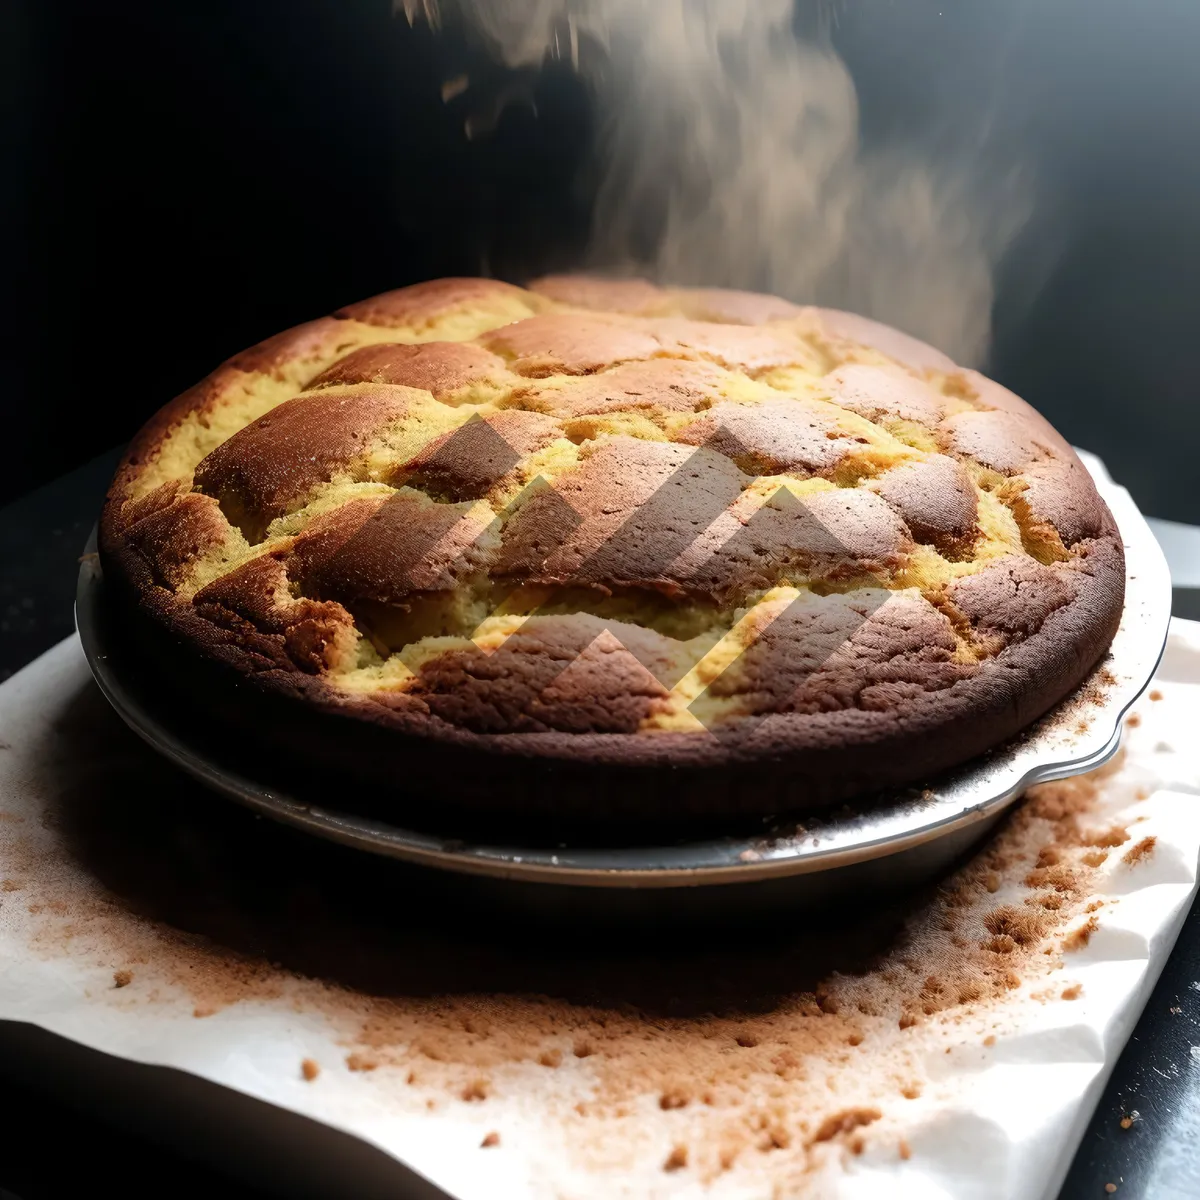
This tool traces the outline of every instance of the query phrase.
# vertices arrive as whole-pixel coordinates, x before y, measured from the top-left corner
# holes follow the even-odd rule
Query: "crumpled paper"
[[[904,929],[852,915],[826,937],[823,922],[792,914],[799,950],[785,937],[764,947],[661,945],[639,954],[518,927],[468,907],[457,925],[434,920],[439,901],[400,883],[402,868],[304,838],[206,794],[164,765],[123,728],[97,694],[75,639],[64,642],[0,687],[0,1019],[30,1024],[129,1061],[177,1068],[362,1138],[455,1197],[798,1197],[1023,1200],[1055,1196],[1105,1081],[1165,961],[1196,890],[1200,835],[1200,754],[1193,728],[1200,701],[1200,624],[1175,621],[1161,669],[1127,729],[1123,761],[1096,783],[1055,785],[1011,819],[968,870],[931,899],[915,897]],[[405,1195],[414,1176],[398,1169],[395,1195]]]

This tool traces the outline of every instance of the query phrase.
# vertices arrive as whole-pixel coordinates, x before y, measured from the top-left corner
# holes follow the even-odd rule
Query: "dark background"
[[[537,116],[527,104],[510,107],[492,137],[465,139],[463,102],[441,103],[441,81],[468,67],[479,96],[509,82],[458,37],[413,30],[382,0],[111,0],[102,4],[12,0],[0,7],[3,160],[0,169],[4,454],[0,503],[124,440],[149,413],[238,349],[284,327],[377,291],[440,274],[490,272],[505,278],[572,266],[585,242],[589,200],[574,184],[594,129],[587,95],[563,68],[536,81]],[[850,0],[836,8],[834,38],[858,81],[868,139],[918,139],[959,152],[983,131],[1033,170],[1038,212],[1001,268],[991,372],[1036,403],[1076,442],[1101,454],[1151,515],[1200,522],[1192,456],[1200,436],[1195,390],[1200,269],[1200,5],[1174,0]]]

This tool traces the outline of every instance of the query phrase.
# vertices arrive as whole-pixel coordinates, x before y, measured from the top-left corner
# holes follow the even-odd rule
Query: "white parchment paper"
[[[1176,621],[1154,689],[1138,703],[1121,766],[1104,777],[1067,850],[1042,849],[1041,871],[1076,870],[1056,925],[1036,929],[1003,995],[935,1002],[898,1021],[886,1002],[862,1004],[857,1026],[801,1000],[770,998],[769,1047],[737,1033],[736,1018],[619,1011],[625,1056],[606,1077],[604,1042],[581,1049],[563,1030],[612,1030],[616,1021],[568,996],[500,1004],[471,976],[460,988],[471,1000],[430,998],[455,976],[440,974],[380,1008],[375,981],[323,980],[305,929],[337,930],[336,920],[304,910],[273,913],[274,929],[294,930],[295,941],[270,942],[254,908],[270,907],[225,825],[205,834],[206,801],[162,766],[103,708],[75,640],[66,641],[0,687],[0,1019],[24,1022],[131,1061],[177,1068],[351,1133],[400,1160],[460,1200],[506,1197],[870,1197],[1034,1200],[1055,1195],[1100,1092],[1170,950],[1196,888],[1200,835],[1200,624]],[[1030,891],[1030,862],[1015,856],[946,904],[966,915],[942,922],[944,946],[958,945],[977,916],[1003,956],[1021,931],[996,919],[997,905],[1017,915],[1055,902],[1053,874]],[[540,1003],[546,1010],[546,1044],[525,1054],[507,1014],[519,1013],[527,1038]],[[903,970],[932,973],[924,994],[937,997],[936,954],[903,951]],[[433,1047],[452,1019],[469,1044],[470,1062]],[[259,842],[286,859],[298,835],[260,825]],[[749,1062],[732,1091],[713,1046]],[[321,895],[323,859],[298,859],[312,875],[297,896]],[[689,1076],[688,1045],[701,1047],[710,1082]],[[654,1056],[669,1060],[684,1091],[664,1090]],[[221,882],[210,900],[188,875]],[[859,1032],[845,1045],[838,1022]]]

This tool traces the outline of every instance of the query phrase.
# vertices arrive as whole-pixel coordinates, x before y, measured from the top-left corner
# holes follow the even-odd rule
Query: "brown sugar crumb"
[[[1123,1130],[1127,1130],[1140,1120],[1140,1115],[1136,1109],[1120,1117],[1119,1125]]]
[[[1137,728],[1141,723],[1141,715],[1135,712],[1126,718],[1125,725],[1130,728]]]
[[[1118,1190],[1118,1186],[1113,1183],[1109,1182],[1105,1184],[1105,1191],[1110,1194],[1114,1193]]]
[[[1129,865],[1134,865],[1142,861],[1153,853],[1157,840],[1155,836],[1148,836],[1137,843],[1124,854],[1123,861]]]
[[[822,1123],[812,1138],[813,1143],[827,1142],[842,1134],[849,1134],[861,1127],[871,1124],[883,1115],[878,1108],[859,1107],[845,1110],[827,1117]]]
[[[127,969],[122,969],[114,972],[113,977],[113,986],[118,989],[126,987],[132,982],[134,976],[132,971]]]
[[[663,1164],[663,1170],[669,1172],[680,1170],[687,1166],[688,1160],[688,1150],[686,1146],[677,1145],[670,1152]]]
[[[983,922],[985,928],[998,938],[1008,937],[1018,946],[1028,946],[1038,941],[1045,933],[1045,922],[1035,913],[1019,909],[1014,906],[1003,906],[984,915]]]
[[[1062,992],[1060,997],[1064,1000],[1074,1000],[1078,999],[1082,992],[1082,985],[1077,983],[1067,987]]]
[[[348,1069],[355,1072],[369,1072],[377,1069],[380,1063],[374,1057],[355,1052],[347,1056],[345,1061]]]
[[[484,1078],[474,1078],[460,1092],[461,1099],[468,1102],[482,1102],[490,1096],[490,1083]]]
[[[995,1045],[996,1042],[996,1038],[994,1034],[990,1034],[984,1038],[983,1044],[989,1047]]]
[[[899,1143],[899,1155],[901,1159],[906,1161],[912,1158],[912,1150],[907,1140],[901,1139]]]
[[[1085,865],[1092,867],[1098,867],[1104,864],[1107,860],[1108,854],[1101,850],[1093,850],[1086,853],[1081,858]]]
[[[922,1094],[922,1088],[919,1083],[913,1082],[905,1085],[901,1089],[901,1095],[905,1098],[911,1100],[919,1098]]]
[[[1130,836],[1125,828],[1113,826],[1106,830],[1090,832],[1087,837],[1087,844],[1094,847],[1107,848],[1114,848],[1123,844],[1129,840]]]
[[[308,1082],[312,1082],[318,1077],[320,1070],[319,1064],[314,1060],[310,1058],[305,1058],[301,1063],[301,1074],[303,1079]]]
[[[541,1053],[538,1057],[538,1063],[543,1066],[550,1068],[556,1068],[561,1065],[562,1057],[562,1051],[556,1048]]]
[[[1091,916],[1084,924],[1067,934],[1063,940],[1062,947],[1065,952],[1077,951],[1087,946],[1091,937],[1099,928],[1099,924],[1095,916]]]
[[[686,1107],[689,1102],[689,1097],[683,1090],[676,1088],[666,1090],[660,1095],[659,1102],[660,1108],[667,1111]]]
[[[1156,702],[1163,700],[1163,694],[1159,689],[1155,689],[1150,691],[1148,695],[1149,700]]]
[[[499,1133],[495,1131],[491,1131],[485,1135],[480,1144],[480,1148],[491,1148],[500,1145],[500,1137]]]

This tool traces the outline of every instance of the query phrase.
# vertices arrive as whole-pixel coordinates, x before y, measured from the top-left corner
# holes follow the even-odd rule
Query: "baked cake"
[[[660,288],[646,282],[551,276],[523,288],[485,279],[444,279],[390,292],[279,335],[235,357],[161,411],[136,437],[109,492],[99,531],[103,570],[120,603],[171,636],[175,680],[206,679],[205,692],[302,758],[311,755],[429,797],[498,809],[642,815],[763,813],[827,803],[869,790],[920,782],[1013,736],[1077,687],[1102,657],[1117,627],[1125,588],[1122,544],[1111,516],[1070,445],[1032,408],[1001,386],[899,332],[855,316],[735,291]]]

